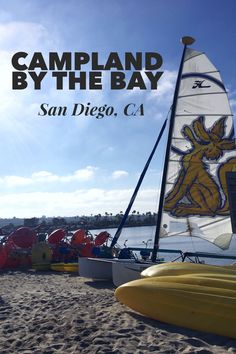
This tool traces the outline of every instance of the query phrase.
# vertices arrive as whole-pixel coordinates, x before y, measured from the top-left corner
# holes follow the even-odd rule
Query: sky
[[[236,4],[235,0],[204,0],[199,1],[191,0],[102,0],[98,1],[92,0],[26,0],[22,2],[15,0],[1,1],[0,18],[0,68],[1,72],[0,91],[0,119],[1,123],[0,156],[0,218],[21,217],[94,215],[107,212],[115,214],[125,210],[146,161],[150,153],[171,105],[176,77],[182,52],[181,37],[185,35],[193,36],[196,40],[192,48],[205,52],[219,69],[228,91],[232,110],[236,109],[236,25],[235,18]],[[111,90],[108,84],[109,72],[104,74],[104,86],[102,90],[70,90],[66,87],[62,90],[57,90],[53,79],[47,78],[42,83],[41,90],[35,90],[31,84],[24,90],[12,90],[12,56],[19,51],[28,52],[28,64],[34,52],[42,52],[46,59],[49,52],[98,52],[100,62],[104,63],[111,52],[117,52],[122,57],[125,52],[157,52],[163,57],[163,63],[160,69],[163,73],[158,83],[157,89]],[[166,139],[164,134],[132,209],[141,212],[156,212],[163,164]],[[38,116],[42,102],[52,106],[67,106],[69,111],[75,102],[93,106],[111,106],[117,111],[117,115],[100,119],[90,116]],[[137,108],[143,104],[144,115],[126,117],[123,112],[125,106],[130,103],[135,104]]]

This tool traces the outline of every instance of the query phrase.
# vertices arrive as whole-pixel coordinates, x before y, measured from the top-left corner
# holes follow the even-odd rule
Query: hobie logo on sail
[[[205,85],[203,84],[205,80],[196,80],[193,85],[192,88],[192,89],[199,88],[209,88],[212,86],[208,85]]]

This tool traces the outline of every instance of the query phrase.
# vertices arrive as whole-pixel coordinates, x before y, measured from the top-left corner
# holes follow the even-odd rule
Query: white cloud
[[[177,76],[177,72],[173,71],[165,70],[161,78],[160,79],[159,84],[157,90],[153,90],[149,96],[149,99],[158,99],[159,104],[160,102],[165,103],[170,101],[173,95],[174,91],[175,84]]]
[[[7,186],[5,187],[9,187],[9,188],[17,186],[24,186],[28,185],[32,183],[32,180],[29,178],[27,178],[19,176],[7,176],[1,179],[2,184],[3,183]]]
[[[34,90],[33,80],[28,75],[27,78],[28,87],[24,90],[12,90],[12,73],[14,69],[11,63],[13,54],[19,51],[24,51],[28,53],[28,57],[23,61],[27,64],[30,62],[33,52],[40,52],[44,53],[45,61],[47,65],[47,53],[52,51],[61,52],[64,44],[61,41],[61,37],[50,28],[50,29],[38,23],[30,22],[10,22],[0,23],[0,70],[1,74],[0,89],[0,119],[2,131],[5,137],[10,136],[18,142],[19,137],[26,141],[32,141],[38,135],[43,140],[47,140],[44,133],[47,126],[47,134],[53,134],[55,131],[52,120],[46,120],[39,119],[38,115],[40,104],[47,103],[51,106],[58,105],[58,101],[63,106],[72,107],[75,100],[76,91],[66,89],[62,91],[56,89],[55,80],[51,77],[51,73],[48,72],[42,82],[41,90]],[[89,120],[83,119],[75,119],[69,123],[81,129],[86,128],[89,124]],[[86,93],[82,93],[81,96],[85,97]]]
[[[39,179],[42,178],[47,178],[52,176],[53,174],[51,172],[45,171],[38,171],[40,172],[36,172],[32,174],[32,178],[38,179],[39,177]]]
[[[232,106],[234,108],[236,105],[236,99],[232,99],[228,100],[230,101],[231,108]]]
[[[12,22],[4,23],[0,24],[0,46],[6,50],[15,51],[19,50],[24,51],[31,50],[35,50],[39,51],[39,46],[42,48],[48,47],[48,48],[53,46],[53,48],[58,44],[56,37],[54,42],[51,35],[44,26],[38,23],[30,22],[10,21]]]
[[[136,95],[136,99],[137,98],[141,100],[145,103],[145,115],[159,121],[163,120],[167,114],[170,106],[171,106],[173,98],[175,83],[176,83],[177,73],[176,71],[165,70],[163,74],[158,82],[157,90],[143,90],[135,89],[128,92],[123,92],[123,98],[129,96]],[[147,80],[145,78],[145,83]]]
[[[82,182],[91,180],[95,176],[95,171],[99,168],[91,166],[88,166],[84,168],[77,170],[70,175],[64,176],[59,176],[52,173],[48,171],[41,171],[32,173],[31,177],[13,176],[7,176],[0,178],[0,183],[4,186],[9,188],[14,187],[25,186],[35,184],[43,183],[60,182],[64,182],[66,183],[74,181]]]
[[[138,88],[134,88],[133,90],[128,90],[124,92],[125,97],[126,96],[139,95],[145,95],[149,100],[158,99],[159,103],[166,103],[173,96],[177,75],[177,71],[175,71],[165,70],[162,75],[158,81],[157,89],[155,90],[145,90],[143,91]],[[144,68],[141,72],[146,86],[148,87],[149,85],[149,81],[146,75],[145,76],[145,71]]]
[[[117,170],[112,173],[112,177],[113,179],[117,179],[128,176],[128,172],[123,170]]]
[[[49,193],[41,192],[23,193],[0,195],[0,213],[2,218],[15,216],[18,217],[39,217],[43,215],[50,216],[62,216],[85,215],[96,214],[98,213],[105,214],[105,212],[119,213],[121,210],[125,211],[133,191],[132,189],[111,190],[99,189],[82,189],[71,192]],[[156,199],[157,191],[153,189],[145,189],[140,192],[135,204],[135,209],[141,212],[152,211],[156,211]]]
[[[50,172],[46,171],[39,171],[41,172],[37,172],[33,173],[31,179],[31,183],[47,183],[59,181],[61,177],[58,176]]]
[[[81,181],[86,181],[90,180],[94,177],[95,171],[99,168],[91,166],[87,166],[86,168],[78,170],[75,171],[74,174],[66,176],[61,177],[60,180],[64,182],[69,182],[74,180]]]
[[[115,147],[111,146],[110,146],[106,148],[106,151],[110,152],[114,152],[115,151]]]
[[[26,90],[18,90],[14,91],[12,88],[12,73],[14,69],[11,63],[13,54],[19,51],[23,51],[31,53],[34,51],[40,51],[53,50],[57,44],[59,46],[57,38],[53,38],[53,34],[48,32],[46,28],[40,24],[28,22],[10,22],[0,24],[0,47],[5,49],[0,51],[0,55],[1,59],[0,64],[1,79],[0,86],[0,97],[1,101],[0,112],[0,118],[3,128],[7,128],[9,132],[20,131],[25,130],[19,118],[19,112],[24,112],[24,122],[26,122],[26,116],[31,117],[34,107],[34,99],[42,96],[42,92],[37,92],[37,96],[30,85]],[[27,64],[30,60],[30,53],[25,61]],[[27,112],[25,109],[27,106]]]

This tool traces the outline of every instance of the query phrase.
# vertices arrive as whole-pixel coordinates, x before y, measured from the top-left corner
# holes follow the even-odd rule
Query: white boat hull
[[[134,261],[134,260],[130,261],[126,261],[122,260],[124,261],[120,261],[114,262],[112,264],[112,276],[113,284],[117,287],[123,284],[133,280],[140,279],[141,277],[141,272],[152,265],[151,263],[139,263]]]
[[[80,258],[79,259],[79,275],[83,277],[92,279],[97,280],[103,280],[112,281],[113,279],[113,264],[116,263],[120,263],[133,264],[135,260],[131,259],[125,259],[120,260],[116,258],[111,259],[103,258],[92,258],[82,257]],[[140,272],[145,269],[147,268],[143,268]]]
[[[83,277],[92,279],[101,280],[112,280],[112,259],[94,258],[80,257],[79,260],[79,275]]]

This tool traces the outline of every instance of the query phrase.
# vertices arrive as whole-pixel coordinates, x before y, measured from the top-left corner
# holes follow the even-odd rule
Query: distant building
[[[35,217],[31,218],[24,219],[24,226],[33,228],[38,226],[39,224],[39,219]]]

